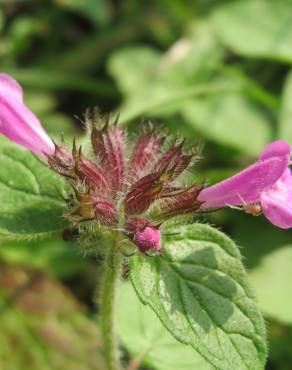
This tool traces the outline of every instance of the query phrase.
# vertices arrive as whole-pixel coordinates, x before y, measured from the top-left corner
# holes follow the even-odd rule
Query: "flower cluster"
[[[203,203],[197,200],[202,187],[196,184],[185,187],[177,181],[192,164],[195,154],[185,154],[183,147],[183,142],[177,142],[164,149],[165,137],[158,134],[155,130],[145,127],[128,157],[126,147],[126,132],[119,128],[117,120],[111,123],[109,116],[105,122],[97,115],[87,118],[86,123],[91,139],[91,156],[84,156],[81,147],[77,148],[74,141],[72,154],[63,143],[59,147],[56,143],[54,153],[48,156],[48,163],[50,167],[61,175],[68,178],[74,190],[79,206],[68,216],[73,222],[96,221],[100,226],[123,231],[127,236],[142,252],[146,252],[150,249],[159,252],[161,248],[160,231],[160,223],[155,223],[154,218],[164,221],[174,216],[189,214],[197,211]]]
[[[177,140],[169,146],[165,144],[165,137],[155,130],[145,128],[130,152],[126,144],[126,132],[119,127],[117,121],[102,120],[97,116],[89,117],[86,122],[91,141],[91,154],[85,155],[81,147],[77,148],[75,141],[71,152],[63,143],[58,145],[46,134],[39,121],[23,102],[22,89],[15,80],[4,74],[0,74],[0,132],[11,140],[29,149],[38,155],[47,158],[49,167],[62,176],[66,177],[73,188],[77,205],[68,218],[74,223],[91,222],[102,228],[117,230],[123,233],[144,253],[150,250],[157,252],[161,251],[161,241],[160,228],[161,224],[172,217],[203,212],[224,207],[236,207],[254,215],[262,213],[275,225],[281,228],[292,228],[292,178],[290,170],[290,147],[285,141],[279,140],[270,144],[265,148],[257,162],[233,177],[212,186],[204,188],[196,183],[187,186],[182,184],[183,174],[193,165],[195,153],[187,154],[183,148],[183,142]]]

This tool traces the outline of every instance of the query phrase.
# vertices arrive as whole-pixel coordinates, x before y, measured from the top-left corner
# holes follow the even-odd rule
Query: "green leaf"
[[[222,145],[226,145],[251,155],[258,155],[266,143],[270,141],[271,135],[271,128],[268,120],[255,104],[248,100],[242,93],[227,93],[221,94],[214,94],[205,98],[189,100],[182,108],[182,113],[187,122],[197,130],[201,135]]]
[[[108,62],[108,71],[113,76],[122,92],[127,95],[130,94],[134,94],[137,90],[137,86],[144,86],[149,83],[149,79],[153,79],[156,73],[156,69],[161,59],[161,53],[158,51],[152,48],[144,46],[139,46],[133,47],[133,46],[118,50],[112,54]]]
[[[291,277],[292,263],[292,245],[288,245],[280,248],[263,258],[259,266],[253,269],[250,273],[250,278],[257,292],[259,300],[259,304],[264,313],[271,317],[288,324],[292,324],[292,313],[291,309],[292,303],[292,281]]]
[[[282,98],[282,106],[280,114],[279,129],[279,137],[286,140],[292,145],[292,71],[290,71],[286,79]]]
[[[176,341],[166,329],[161,324],[151,309],[147,306],[143,305],[137,297],[132,286],[128,283],[124,283],[121,289],[117,314],[118,330],[124,344],[131,354],[135,357],[141,357],[141,362],[146,365],[162,370],[191,370],[195,369],[204,370],[210,370],[214,368],[192,348]]]
[[[265,330],[262,317],[257,308],[253,291],[248,281],[246,273],[242,265],[240,253],[234,243],[222,233],[206,225],[195,224],[168,229],[163,241],[163,255],[150,258],[141,254],[133,258],[131,273],[132,282],[142,302],[150,306],[173,336],[181,342],[192,346],[215,367],[222,370],[238,369],[243,370],[259,370],[264,368],[266,354],[265,339]]]
[[[159,115],[175,111],[184,102],[192,96],[198,96],[234,89],[234,84],[217,82],[210,82],[214,72],[214,68],[221,61],[222,49],[217,43],[208,23],[201,22],[194,25],[184,37],[179,40],[163,55],[156,50],[148,47],[138,47],[126,48],[113,54],[108,65],[109,72],[117,81],[120,88],[125,95],[125,100],[120,109],[121,119],[124,123],[143,115]]]
[[[0,161],[1,165],[0,178],[0,236],[4,236],[12,238],[24,238],[47,234],[65,228],[67,223],[63,216],[66,210],[66,204],[63,198],[64,187],[65,185],[62,179],[47,168],[46,164],[41,162],[28,151],[16,146],[8,144],[1,144],[0,151]]]
[[[41,271],[29,269],[28,270],[15,266],[1,263],[0,267],[0,323],[1,327],[0,338],[0,356],[3,370],[68,370],[105,370],[101,353],[100,335],[97,326],[86,317],[83,307],[72,295],[67,288],[47,276]]]
[[[188,32],[181,38],[173,44],[163,57],[159,66],[160,74],[175,83],[186,85],[191,85],[194,83],[203,83],[209,81],[214,74],[214,73],[221,65],[224,54],[222,46],[218,42],[209,21],[200,21],[191,23],[188,28]]]
[[[145,89],[142,95],[138,93],[125,102],[120,109],[121,113],[121,122],[127,122],[140,116],[147,115],[153,116],[154,115],[159,116],[167,113],[176,111],[187,101],[192,97],[203,96],[216,93],[224,94],[237,88],[237,84],[221,82],[213,82],[215,83],[189,86],[176,86],[172,84],[166,83],[162,85],[153,85],[152,88]]]
[[[270,58],[292,63],[292,50],[291,46],[292,40],[292,30],[291,26],[292,18],[292,12],[291,1],[287,0],[246,0],[244,1],[235,1],[227,3],[216,9],[211,18],[216,34],[223,43],[237,53],[245,56]]]

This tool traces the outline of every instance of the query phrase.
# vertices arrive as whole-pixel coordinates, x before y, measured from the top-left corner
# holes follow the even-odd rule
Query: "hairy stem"
[[[105,262],[103,280],[102,280],[100,300],[101,328],[104,354],[107,370],[118,370],[120,369],[117,339],[115,331],[115,308],[117,287],[119,280],[122,261],[122,256],[113,249],[109,254]]]

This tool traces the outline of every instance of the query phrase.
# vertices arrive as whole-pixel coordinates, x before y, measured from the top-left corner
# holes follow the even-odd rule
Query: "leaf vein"
[[[64,209],[64,202],[60,199],[54,197],[47,194],[46,195],[42,194],[36,194],[22,190],[15,188],[14,188],[0,180],[0,184],[8,189],[13,191],[14,192],[21,193],[33,198],[37,198],[39,200],[48,200],[54,202],[59,205],[61,205]]]
[[[210,267],[203,264],[194,262],[180,261],[178,262],[169,260],[165,258],[166,261],[173,265],[178,264],[176,263],[187,265],[187,264],[196,266],[201,267],[212,272],[215,271],[222,274],[226,276],[242,289],[245,293],[248,298],[250,299],[254,299],[254,297],[250,295],[249,294],[246,290],[246,288],[239,282],[236,279],[229,275],[225,272],[224,271],[214,267]],[[174,268],[176,271],[178,270],[174,267]]]
[[[229,335],[235,334],[243,337],[252,342],[255,346],[257,348],[252,338],[245,335],[241,333],[234,332],[230,332],[226,331],[226,329],[222,327],[222,325],[217,322],[216,321],[212,316],[208,309],[206,307],[201,301],[198,296],[194,296],[193,290],[189,288],[189,290],[191,293],[196,299],[202,309],[206,314],[209,318],[211,322],[215,322],[218,328],[225,334],[227,339],[231,342],[232,345],[235,350],[239,355],[241,358],[241,355],[238,350],[236,346],[235,348],[233,341],[230,341]],[[220,348],[222,349],[220,341],[218,338],[217,328],[215,326],[215,329],[216,337],[220,344]],[[244,360],[243,359],[243,363],[246,365],[246,369],[249,370],[248,366]],[[230,364],[229,359],[227,355],[227,359]],[[226,356],[223,357],[226,359]]]
[[[30,174],[31,179],[32,179],[35,186],[35,190],[37,194],[40,194],[40,185],[38,181],[36,176],[30,168],[22,162],[16,159],[10,154],[6,153],[7,152],[2,152],[2,155],[7,157],[11,160],[15,162],[19,165],[24,168],[24,170]]]
[[[211,291],[213,294],[217,295],[231,303],[234,304],[241,313],[252,323],[254,330],[256,334],[259,334],[256,329],[256,327],[254,323],[251,319],[242,309],[236,302],[230,299],[226,296],[219,292],[204,285],[200,282],[188,279],[183,276],[177,269],[173,267],[173,271],[177,274],[180,279],[184,281],[189,285],[191,284],[195,284],[200,286],[207,290]]]

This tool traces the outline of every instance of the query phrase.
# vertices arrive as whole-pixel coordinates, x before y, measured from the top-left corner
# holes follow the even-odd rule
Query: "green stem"
[[[109,253],[105,262],[103,279],[101,288],[100,303],[101,324],[101,328],[104,354],[107,370],[118,370],[120,369],[117,338],[115,332],[115,307],[117,287],[119,280],[122,261],[121,255],[113,248],[111,252]]]

